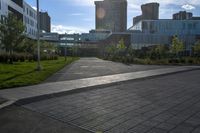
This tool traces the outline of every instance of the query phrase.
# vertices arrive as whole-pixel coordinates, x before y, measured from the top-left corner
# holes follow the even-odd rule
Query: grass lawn
[[[60,57],[58,60],[42,61],[41,62],[43,70],[41,71],[35,71],[36,66],[36,62],[17,62],[11,65],[12,64],[0,64],[0,89],[10,88],[15,87],[31,85],[40,83],[59,70],[65,66],[73,62],[74,61],[80,59],[77,57],[68,57],[66,62],[64,58],[64,57]]]

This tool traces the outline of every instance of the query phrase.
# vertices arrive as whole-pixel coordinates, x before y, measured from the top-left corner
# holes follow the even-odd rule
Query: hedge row
[[[114,57],[104,58],[104,59],[113,61],[120,62],[127,64],[155,64],[160,65],[158,64],[163,65],[179,65],[186,64],[190,65],[195,64],[200,64],[200,58],[194,57],[186,57],[182,58],[178,59],[180,58],[175,58],[161,59],[153,60],[149,58],[141,59],[141,58],[125,57],[126,56],[122,57],[116,56],[118,57]]]
[[[30,61],[37,61],[37,55],[34,55],[22,53],[15,53],[10,56],[8,53],[2,53],[4,54],[0,54],[0,62],[3,63],[8,63],[12,58],[13,62],[17,62],[21,61],[19,62]],[[41,60],[56,60],[58,59],[58,55],[52,55],[54,54],[50,55],[48,54],[45,54],[41,55]]]

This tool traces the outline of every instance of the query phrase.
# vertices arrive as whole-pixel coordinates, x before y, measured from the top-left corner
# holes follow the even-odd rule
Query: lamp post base
[[[42,70],[42,66],[40,65],[38,65],[35,70],[37,71],[41,71]]]

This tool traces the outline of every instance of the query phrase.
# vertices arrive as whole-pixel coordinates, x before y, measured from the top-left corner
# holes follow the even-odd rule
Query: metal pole
[[[37,0],[37,55],[38,53],[37,57],[38,55],[37,64],[37,68],[36,68],[39,72],[42,68],[40,62],[40,22],[39,9],[39,0]]]
[[[67,53],[66,44],[65,46],[65,62],[67,59],[66,55],[67,57]]]

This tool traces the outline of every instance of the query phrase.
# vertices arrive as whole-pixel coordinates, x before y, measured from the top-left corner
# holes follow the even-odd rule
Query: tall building
[[[40,30],[43,32],[51,32],[51,19],[47,12],[40,12]]]
[[[173,14],[173,20],[185,20],[192,19],[193,15],[191,12],[181,11],[175,14]]]
[[[127,30],[127,0],[105,0],[103,1],[95,1],[96,9],[96,28],[97,30],[100,29],[110,30],[114,32],[123,32]]]
[[[18,19],[23,21],[24,25],[26,26],[26,30],[25,34],[30,38],[35,39],[37,34],[37,18],[36,16],[37,12],[29,5],[23,0],[0,0],[0,19],[5,19],[5,18],[9,13],[13,13]]]
[[[141,6],[142,12],[142,16],[143,20],[158,20],[159,18],[159,3],[147,3],[149,4],[145,4]]]
[[[142,14],[142,15],[134,17],[133,20],[133,25],[135,25],[142,20],[158,20],[159,18],[159,3],[148,3],[146,4],[145,4],[141,6]]]

